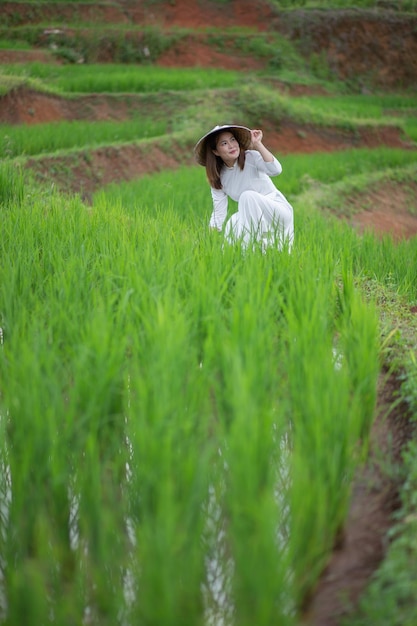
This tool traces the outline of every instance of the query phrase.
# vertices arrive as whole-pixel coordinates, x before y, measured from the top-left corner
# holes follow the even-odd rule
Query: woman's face
[[[216,141],[216,149],[212,151],[215,155],[220,157],[228,167],[232,167],[235,162],[239,156],[240,152],[240,146],[237,140],[231,132],[226,131],[219,134]]]

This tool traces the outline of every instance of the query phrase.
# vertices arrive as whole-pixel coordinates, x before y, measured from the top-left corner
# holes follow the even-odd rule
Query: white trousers
[[[246,191],[241,194],[238,203],[238,211],[232,215],[225,225],[225,238],[230,244],[239,241],[245,249],[251,244],[259,244],[263,250],[269,246],[274,246],[281,250],[286,245],[290,251],[293,242],[294,234],[293,208],[281,194],[270,194],[266,196],[254,191]]]

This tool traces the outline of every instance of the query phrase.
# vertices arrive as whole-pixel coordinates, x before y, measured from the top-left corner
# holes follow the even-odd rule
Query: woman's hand
[[[262,144],[263,137],[263,133],[261,129],[257,129],[255,130],[251,130],[251,138],[252,148],[254,149],[258,149],[260,144]]]
[[[251,130],[251,145],[252,149],[256,150],[260,153],[262,157],[265,162],[273,162],[274,158],[273,154],[264,146],[262,142],[263,138],[263,132],[259,128],[255,130]]]

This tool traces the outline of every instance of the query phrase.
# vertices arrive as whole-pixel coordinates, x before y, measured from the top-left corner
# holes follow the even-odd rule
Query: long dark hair
[[[221,157],[214,154],[213,150],[216,150],[217,146],[217,140],[220,133],[225,131],[222,130],[211,135],[207,139],[205,148],[206,150],[206,170],[207,178],[211,187],[215,189],[222,189],[220,174],[222,169],[225,165]],[[239,144],[240,148],[240,153],[238,159],[238,165],[241,170],[243,170],[245,162],[245,151],[239,141],[238,137],[230,130],[231,133]]]

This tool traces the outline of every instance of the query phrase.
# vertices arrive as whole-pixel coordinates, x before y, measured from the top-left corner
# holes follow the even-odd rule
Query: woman
[[[270,178],[283,172],[281,165],[271,152],[263,145],[263,134],[261,130],[253,130],[239,125],[226,125],[215,127],[199,140],[194,149],[197,162],[206,167],[207,177],[210,185],[213,202],[213,210],[209,226],[220,231],[227,217],[228,197],[238,202],[238,211],[231,216],[225,227],[225,237],[231,243],[239,239],[245,248],[251,242],[258,241],[263,250],[267,245],[275,245],[281,250],[285,244],[290,250],[293,240],[294,232],[292,207],[281,192],[276,188]]]

